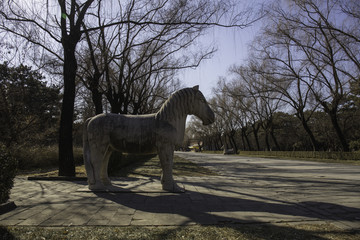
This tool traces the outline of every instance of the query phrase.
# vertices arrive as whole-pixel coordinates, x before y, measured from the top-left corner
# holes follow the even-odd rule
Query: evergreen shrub
[[[15,174],[16,176],[17,163],[16,159],[12,157],[10,153],[4,145],[0,143],[0,203],[4,203],[8,200],[10,195],[10,191],[13,186],[14,180]]]

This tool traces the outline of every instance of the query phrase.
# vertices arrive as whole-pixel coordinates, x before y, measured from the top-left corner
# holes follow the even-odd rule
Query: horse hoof
[[[94,185],[90,185],[88,186],[89,190],[94,191],[105,191],[107,190],[105,186],[102,184],[96,184]]]
[[[183,188],[178,186],[175,188],[174,189],[172,192],[177,193],[184,193],[185,192],[185,188]]]
[[[105,185],[103,186],[109,187],[107,186],[112,186],[112,184],[110,180],[105,180],[101,182]]]
[[[163,186],[163,190],[170,192],[177,193],[183,193],[185,192],[185,188],[183,188],[177,185],[178,184],[174,184],[171,186]]]

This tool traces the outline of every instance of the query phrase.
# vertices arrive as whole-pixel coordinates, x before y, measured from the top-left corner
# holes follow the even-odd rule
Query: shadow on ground
[[[185,217],[197,223],[208,224],[231,223],[258,223],[261,217],[268,218],[275,218],[278,216],[280,222],[282,217],[285,222],[294,220],[293,216],[301,219],[314,220],[312,219],[343,221],[358,221],[358,216],[360,216],[360,209],[325,202],[307,201],[294,203],[267,198],[264,201],[251,199],[243,199],[235,197],[213,195],[209,194],[190,191],[180,194],[167,194],[152,196],[151,194],[131,193],[117,193],[95,192],[98,197],[106,199],[121,205],[129,207],[145,213],[161,213],[174,214]],[[242,213],[246,213],[247,218],[241,218]],[[258,198],[260,196],[250,196]]]

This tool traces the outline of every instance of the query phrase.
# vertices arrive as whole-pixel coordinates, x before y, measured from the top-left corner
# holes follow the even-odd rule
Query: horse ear
[[[195,90],[199,90],[199,85],[197,85],[192,88]]]

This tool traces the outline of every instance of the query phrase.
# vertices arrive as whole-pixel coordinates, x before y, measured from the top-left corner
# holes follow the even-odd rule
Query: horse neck
[[[190,114],[191,109],[191,105],[194,101],[193,94],[188,91],[190,90],[183,90],[178,92],[171,96],[164,104],[156,115],[155,118],[159,120],[168,122],[170,124],[176,129],[177,135],[176,139],[174,139],[177,144],[182,144],[185,132],[185,124],[187,115]]]
[[[179,126],[179,124],[182,125],[180,126],[185,125],[186,118],[188,114],[190,114],[190,107],[191,102],[189,98],[189,96],[178,93],[179,94],[175,94],[168,99],[161,108],[156,114],[156,118],[160,120],[166,121],[168,122],[175,127]]]
[[[174,114],[169,108],[169,112],[160,112],[160,111],[156,114],[155,118],[159,120],[168,122],[171,126],[173,126],[176,130],[177,135],[176,136],[173,140],[175,144],[182,144],[183,140],[184,140],[185,130],[185,125],[187,114],[186,112],[182,113],[180,113]]]

